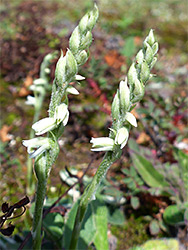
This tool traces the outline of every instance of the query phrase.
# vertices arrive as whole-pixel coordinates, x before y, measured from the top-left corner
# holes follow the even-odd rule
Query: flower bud
[[[85,36],[81,37],[80,49],[83,50],[87,49],[91,44],[92,42],[92,33],[89,31],[88,31]]]
[[[108,137],[101,137],[99,138],[92,138],[90,142],[91,143],[93,144],[92,147],[91,151],[112,151],[114,146],[114,140]]]
[[[151,46],[154,44],[155,40],[153,32],[153,30],[151,29],[148,36],[146,37],[145,41]]]
[[[62,122],[65,127],[68,121],[69,116],[69,112],[66,104],[64,103],[63,103],[61,104],[57,107],[55,111],[54,118],[56,122],[57,126],[58,125]]]
[[[50,74],[50,69],[49,68],[45,68],[44,71],[46,74]]]
[[[120,101],[121,109],[123,112],[123,113],[127,112],[125,111],[128,110],[130,105],[130,91],[127,85],[127,79],[126,77],[125,81],[121,81],[120,84],[119,88],[120,90],[119,89],[120,97]]]
[[[70,49],[74,55],[75,53],[76,55],[76,53],[79,49],[80,43],[80,39],[81,39],[79,31],[78,26],[77,26],[72,33],[72,34],[69,40],[69,45]]]
[[[150,70],[147,63],[145,62],[143,62],[141,66],[140,78],[141,82],[146,83],[150,76]]]
[[[112,105],[112,110],[111,114],[112,112],[112,117],[113,121],[115,121],[119,119],[120,115],[120,96],[119,91],[118,89],[113,100]]]
[[[88,59],[88,53],[84,50],[79,53],[81,54],[76,55],[76,61],[78,66],[80,66],[84,64]]]
[[[80,32],[84,34],[85,33],[88,31],[88,25],[89,17],[89,13],[88,13],[84,15],[80,21],[78,27]]]
[[[151,70],[157,61],[157,57],[154,57],[150,65],[150,68]]]
[[[78,69],[76,60],[75,59],[71,51],[69,49],[66,54],[66,64],[65,68],[66,72],[66,80],[69,79],[70,79],[77,74]]]
[[[133,93],[133,99],[130,101],[133,103],[140,101],[143,97],[144,95],[145,89],[143,84],[137,79],[135,81]]]
[[[159,43],[155,42],[152,47],[153,53],[154,56],[158,51],[158,44]]]
[[[132,126],[137,127],[137,122],[135,117],[132,113],[128,112],[126,112],[125,116],[125,120],[129,122]]]
[[[146,46],[147,46],[145,54],[145,59],[148,65],[149,64],[152,62],[153,58],[153,51],[149,44],[147,42]]]
[[[137,71],[134,63],[133,63],[130,68],[128,72],[128,81],[130,88],[130,92],[132,92],[134,85],[134,83],[137,78]]]
[[[92,30],[97,21],[98,17],[99,17],[99,13],[97,5],[95,3],[93,10],[88,13],[89,15],[88,26],[87,26],[89,30]]]
[[[66,58],[67,57],[63,56],[63,52],[62,52],[60,57],[58,61],[56,66],[55,75],[58,85],[59,85],[63,84],[66,80],[65,70],[66,62]]]
[[[121,149],[125,146],[128,140],[129,134],[129,132],[127,128],[125,127],[120,128],[117,132],[117,134],[115,138],[115,144],[120,145],[121,145]]]
[[[138,64],[141,64],[143,62],[144,58],[143,50],[142,49],[137,53],[136,58],[136,60]]]

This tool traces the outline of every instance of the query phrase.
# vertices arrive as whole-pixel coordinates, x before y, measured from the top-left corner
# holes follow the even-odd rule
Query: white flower
[[[79,95],[79,93],[77,89],[72,86],[69,86],[67,89],[67,93],[75,95]]]
[[[50,117],[44,118],[40,120],[32,125],[32,129],[34,129],[36,134],[36,135],[40,135],[45,133],[54,129],[62,122],[65,127],[68,121],[69,116],[69,112],[66,104],[62,103],[56,108],[55,113],[53,118]]]
[[[92,147],[91,151],[112,151],[114,146],[114,140],[108,137],[101,137],[99,138],[92,138],[90,142],[91,143],[93,144]]]
[[[117,132],[117,134],[115,138],[115,144],[121,145],[121,149],[125,146],[128,140],[129,134],[129,132],[127,128],[124,127],[120,128]]]
[[[62,122],[65,127],[67,123],[69,118],[69,112],[66,104],[64,103],[61,104],[57,107],[55,111],[54,118],[56,122],[57,126],[58,125]]]
[[[137,122],[135,117],[132,113],[128,112],[126,112],[125,116],[125,120],[127,120],[132,126],[137,127]]]
[[[34,138],[29,140],[23,140],[22,143],[26,148],[27,146],[27,152],[29,153],[30,157],[30,158],[34,158],[39,155],[41,154],[50,148],[50,145],[51,139],[42,137],[36,137],[38,138]]]
[[[35,101],[35,97],[29,95],[28,94],[27,99],[25,103],[28,105],[35,105],[36,99]]]
[[[36,135],[40,135],[45,133],[56,128],[57,124],[56,126],[56,122],[54,118],[48,118],[50,117],[46,118],[40,120],[32,125],[32,129],[35,130]]]

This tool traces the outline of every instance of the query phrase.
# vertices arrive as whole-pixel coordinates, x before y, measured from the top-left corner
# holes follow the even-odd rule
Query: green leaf
[[[63,246],[65,249],[69,249],[70,241],[71,241],[72,231],[74,226],[75,216],[76,218],[76,214],[78,207],[78,202],[79,204],[78,200],[73,206],[68,214],[68,218],[65,225],[64,229],[63,238]]]
[[[152,220],[149,225],[149,228],[152,235],[157,235],[159,233],[160,229],[159,225],[157,220]]]
[[[88,208],[84,217],[83,224],[82,222],[82,227],[81,229],[79,238],[78,243],[77,249],[87,250],[89,245],[93,242],[96,234],[97,229],[96,226],[95,219],[95,215],[93,211],[92,206],[93,202],[95,202],[96,201],[92,201],[88,206]]]
[[[108,206],[108,221],[110,224],[117,225],[123,225],[125,221],[125,217],[123,211],[122,211],[118,208],[114,206],[110,206],[109,208]]]
[[[61,240],[60,240],[63,234],[63,230],[64,220],[62,216],[60,214],[56,213],[51,213],[47,215],[43,221],[43,225],[45,229],[45,230],[50,237],[49,238],[53,240],[56,244],[57,245],[61,248],[62,246]]]
[[[140,205],[140,201],[139,201],[138,197],[132,196],[131,199],[131,205],[134,209],[138,209]]]
[[[131,138],[130,138],[128,142],[128,147],[132,150],[138,153],[140,152],[140,150],[139,146],[136,142],[136,141]]]
[[[173,239],[164,239],[158,240],[158,239],[156,240],[150,240],[145,243],[142,245],[143,249],[144,250],[155,250],[153,249],[158,250],[179,250],[179,244],[177,240]]]
[[[184,211],[180,209],[179,209],[177,205],[171,205],[167,207],[164,212],[163,217],[166,223],[170,225],[173,225],[180,224],[184,223]]]
[[[148,185],[151,187],[157,188],[162,187],[167,187],[168,185],[168,184],[164,179],[164,178],[153,166],[149,161],[138,154],[134,153],[131,153],[131,157],[133,161],[133,163],[138,172],[146,183]]]
[[[102,250],[100,249],[107,250],[109,249],[108,242],[107,232],[108,228],[107,219],[107,211],[108,213],[106,206],[105,206],[101,203],[96,200],[96,202],[91,203],[93,212],[95,215],[96,234],[95,236],[94,243],[97,250]]]
[[[120,50],[121,54],[125,56],[130,58],[131,57],[133,56],[135,52],[135,48],[134,37],[128,37],[125,42],[124,46],[121,50],[121,52]]]

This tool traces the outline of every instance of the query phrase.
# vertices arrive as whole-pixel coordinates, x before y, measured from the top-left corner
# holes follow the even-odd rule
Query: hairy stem
[[[69,249],[71,250],[75,250],[77,246],[78,241],[81,228],[83,219],[87,209],[90,200],[95,199],[95,193],[99,186],[102,180],[105,176],[108,170],[113,163],[120,158],[121,154],[121,150],[118,148],[112,152],[107,152],[104,157],[91,183],[85,190],[81,198],[79,206],[77,212],[73,230],[72,232],[72,236],[70,245]]]

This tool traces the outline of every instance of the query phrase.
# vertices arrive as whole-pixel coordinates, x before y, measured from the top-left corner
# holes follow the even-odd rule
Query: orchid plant
[[[23,145],[27,147],[27,150],[31,158],[35,158],[34,168],[37,180],[37,185],[35,207],[32,232],[33,238],[33,249],[41,249],[41,229],[43,205],[46,192],[46,184],[52,165],[56,159],[59,151],[58,139],[62,134],[69,118],[68,103],[68,94],[79,94],[77,90],[68,83],[85,79],[78,74],[78,67],[82,65],[87,61],[89,54],[88,49],[92,41],[92,30],[98,18],[98,7],[95,5],[92,11],[88,12],[81,20],[78,25],[74,30],[69,41],[69,48],[65,56],[62,52],[57,63],[48,113],[49,116],[34,123],[32,127],[38,137],[23,141]],[[112,104],[112,126],[108,137],[92,138],[90,142],[92,143],[91,151],[107,151],[91,183],[85,190],[80,200],[72,233],[72,237],[69,249],[76,249],[82,222],[88,205],[90,200],[95,199],[95,193],[110,166],[121,156],[122,150],[127,143],[131,126],[137,127],[137,121],[131,111],[135,106],[135,104],[143,98],[146,83],[153,75],[149,73],[157,59],[156,54],[158,50],[158,44],[155,40],[153,30],[150,30],[149,34],[146,38],[143,44],[143,48],[138,53],[128,72],[128,75],[120,84]],[[40,136],[47,133],[47,137]]]
[[[41,64],[40,70],[40,74],[39,78],[34,80],[32,85],[28,88],[32,91],[33,91],[33,95],[28,95],[27,97],[26,104],[34,107],[34,112],[33,123],[37,122],[39,118],[43,104],[47,91],[50,90],[51,86],[49,82],[49,78],[50,70],[49,66],[56,57],[57,56],[57,52],[55,50],[55,52],[47,54],[44,58]],[[28,184],[27,191],[29,194],[33,192],[34,186],[32,172],[32,159],[30,159],[35,157],[36,156],[30,157],[30,155],[29,154],[27,161],[27,182]],[[33,129],[31,129],[30,134],[30,139],[34,138],[35,133]]]
[[[153,76],[150,72],[157,60],[156,54],[158,50],[158,44],[155,40],[153,30],[151,30],[143,43],[143,47],[138,53],[128,72],[128,76],[124,80],[120,82],[119,87],[113,100],[112,105],[112,127],[110,128],[109,137],[92,138],[90,142],[92,143],[92,151],[107,151],[100,165],[99,166],[91,183],[85,190],[80,200],[75,220],[70,244],[69,249],[77,249],[77,245],[79,237],[81,227],[86,210],[90,201],[95,198],[96,191],[111,165],[117,160],[121,157],[122,150],[128,142],[129,132],[132,126],[137,127],[137,122],[134,116],[130,111],[136,106],[134,105],[143,98],[147,81]]]
[[[51,99],[48,112],[49,116],[38,121],[33,124],[32,128],[39,137],[32,138],[29,140],[23,140],[23,145],[27,147],[30,158],[35,158],[34,169],[37,180],[36,196],[35,201],[35,208],[34,212],[32,233],[33,241],[33,249],[41,249],[41,241],[42,243],[41,231],[43,207],[46,191],[47,180],[52,166],[58,156],[59,150],[58,139],[62,134],[69,118],[68,103],[68,94],[79,94],[75,88],[68,83],[75,81],[79,81],[85,78],[79,75],[78,74],[78,68],[86,62],[89,56],[89,52],[88,49],[92,42],[92,34],[91,32],[98,18],[98,7],[95,5],[92,11],[88,12],[80,21],[78,25],[74,30],[70,38],[69,45],[70,48],[64,56],[62,52],[56,66],[55,74],[55,78],[53,82],[52,89]],[[46,137],[40,136],[47,133]],[[34,100],[29,97],[28,101]],[[37,105],[37,100],[35,100],[35,104]]]

